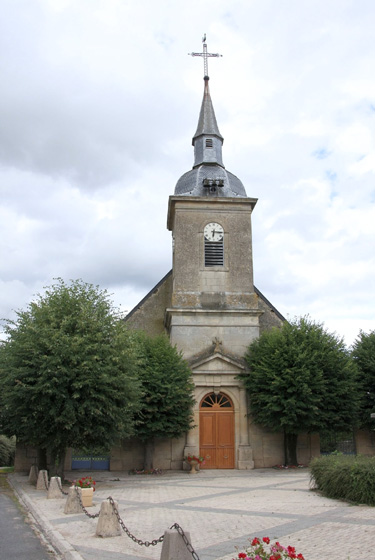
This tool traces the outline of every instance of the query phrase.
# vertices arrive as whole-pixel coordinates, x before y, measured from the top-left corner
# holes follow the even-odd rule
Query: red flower
[[[266,537],[262,537],[264,538],[262,539],[264,543],[269,544],[270,542],[270,538]]]
[[[258,538],[254,538],[252,542],[251,541],[251,546],[255,546],[259,544],[260,544],[260,542]]]
[[[302,554],[300,552],[297,556],[298,559],[301,560],[305,560]]]
[[[238,555],[238,558],[242,558],[240,559],[246,558],[246,553],[242,552],[241,551]]]

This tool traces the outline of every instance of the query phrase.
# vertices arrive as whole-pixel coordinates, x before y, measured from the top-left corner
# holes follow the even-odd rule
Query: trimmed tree
[[[284,432],[284,464],[297,465],[297,438],[299,433],[327,431],[344,431],[350,429],[355,421],[358,405],[358,387],[356,379],[356,369],[342,339],[326,331],[322,325],[304,317],[291,322],[285,322],[281,328],[276,328],[265,332],[250,345],[246,358],[250,370],[240,375],[248,392],[250,405],[250,413],[256,422],[273,430]]]
[[[156,438],[178,438],[187,432],[193,425],[193,408],[195,401],[193,394],[194,388],[191,370],[179,351],[171,345],[167,337],[163,335],[152,338],[142,332],[138,332],[139,351],[140,359],[138,373],[143,393],[140,409],[136,416],[136,435],[145,445],[144,468],[149,470],[153,468],[154,443]]]
[[[60,278],[57,282],[40,295],[23,311],[18,311],[16,321],[7,321],[6,327],[7,341],[0,347],[1,425],[2,431],[8,435],[16,435],[18,441],[34,446],[49,454],[51,471],[62,475],[66,447],[87,448],[101,445],[107,449],[120,438],[129,436],[133,429],[133,415],[139,403],[139,383],[136,377],[136,345],[133,338],[115,312],[107,292],[79,280],[66,284]]]
[[[375,413],[375,331],[367,333],[360,331],[358,337],[353,344],[352,355],[358,369],[358,377],[361,389],[360,408],[359,416],[360,422],[360,426],[365,429],[374,429],[375,424],[375,420],[371,418],[371,414]]]

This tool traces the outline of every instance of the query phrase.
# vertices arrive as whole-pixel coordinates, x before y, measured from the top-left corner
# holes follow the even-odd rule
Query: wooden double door
[[[200,455],[204,457],[206,463],[199,468],[206,469],[233,469],[235,466],[234,441],[234,411],[232,403],[228,397],[222,393],[216,394],[211,392],[202,401],[200,407],[199,425],[200,427]]]

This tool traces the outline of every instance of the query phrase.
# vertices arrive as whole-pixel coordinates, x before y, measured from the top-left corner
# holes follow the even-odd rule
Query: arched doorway
[[[200,427],[200,455],[205,458],[205,464],[200,467],[203,469],[233,469],[235,465],[234,454],[234,409],[231,400],[224,393],[210,393],[203,398],[200,405],[199,425]]]

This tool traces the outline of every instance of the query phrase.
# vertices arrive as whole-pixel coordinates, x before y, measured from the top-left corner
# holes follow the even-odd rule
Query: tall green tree
[[[353,344],[352,353],[353,358],[358,368],[359,376],[359,382],[361,387],[360,398],[360,427],[367,429],[374,429],[375,424],[375,420],[371,418],[371,414],[375,414],[375,331],[367,333],[360,331],[359,335]]]
[[[15,321],[7,321],[5,328],[7,340],[0,348],[1,428],[4,433],[17,436],[18,441],[35,446],[49,453],[51,457],[51,470],[62,474],[66,447],[85,448],[92,446],[102,446],[108,448],[121,437],[129,436],[133,429],[133,416],[138,406],[140,391],[136,373],[136,347],[132,334],[128,332],[109,299],[108,293],[78,279],[67,284],[60,278],[55,283],[28,305],[26,310],[17,312]]]
[[[356,377],[356,369],[343,340],[325,330],[322,324],[313,322],[307,316],[291,322],[285,322],[281,328],[275,328],[264,333],[250,345],[246,358],[249,368],[247,372],[240,375],[248,392],[251,414],[256,422],[275,431],[284,431],[285,464],[297,465],[297,437],[300,432],[344,431],[353,426],[358,408],[358,387]]]
[[[186,433],[193,425],[194,387],[191,370],[179,351],[171,345],[167,337],[163,335],[152,338],[139,331],[138,336],[140,361],[138,371],[143,393],[140,409],[136,416],[136,435],[145,445],[144,468],[149,469],[153,468],[153,459],[155,439],[160,438],[177,438]]]

